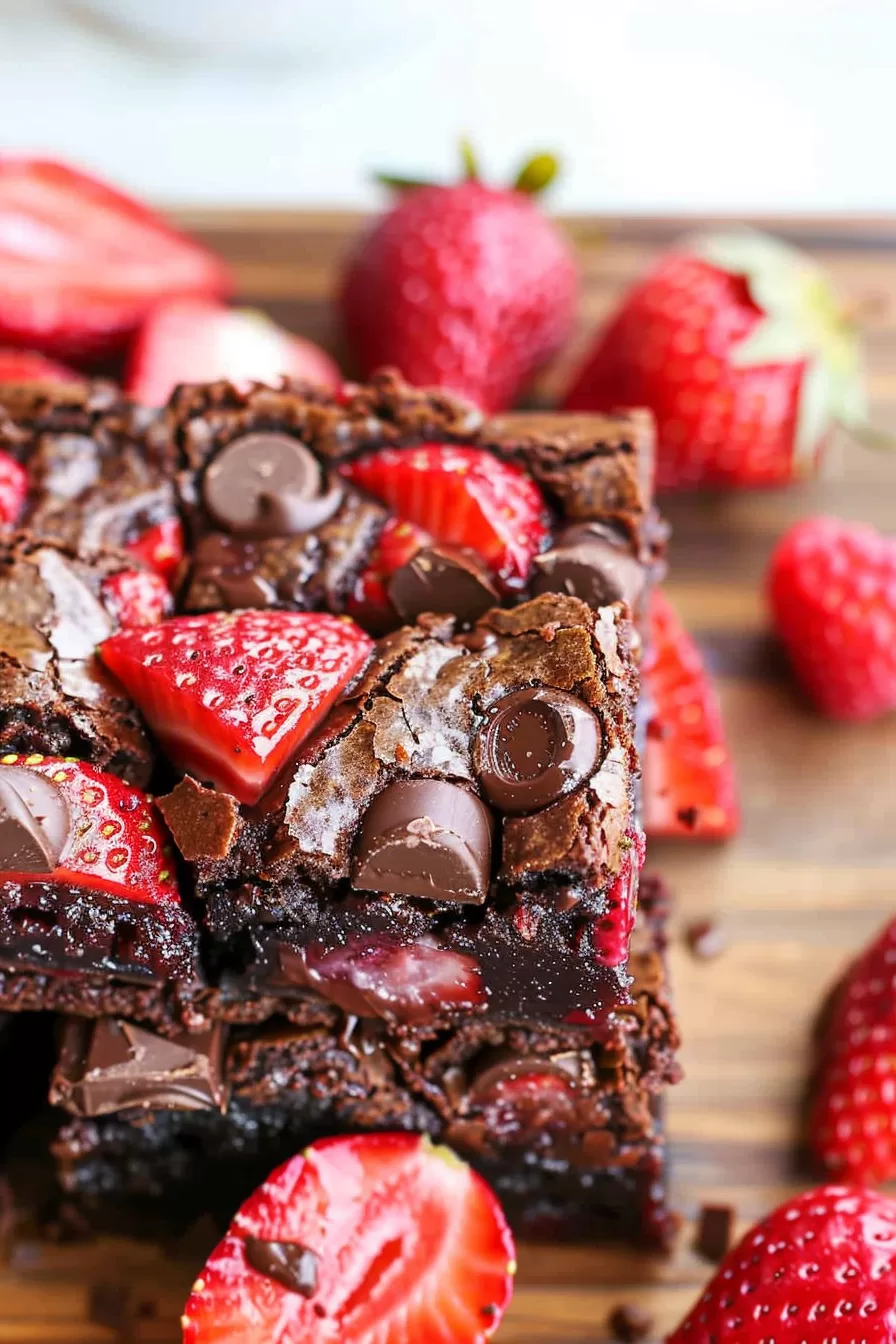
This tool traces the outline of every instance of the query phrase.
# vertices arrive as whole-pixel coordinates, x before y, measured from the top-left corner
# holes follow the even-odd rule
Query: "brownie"
[[[121,551],[103,550],[91,552],[19,532],[0,537],[0,751],[80,757],[141,786],[148,782],[155,757],[138,712],[117,681],[105,670],[95,654],[95,646],[117,629],[116,608],[106,589],[107,581],[122,570],[133,570],[139,563]]]
[[[28,497],[20,523],[39,538],[56,538],[77,547],[128,546],[138,541],[148,530],[177,517],[172,464],[145,434],[154,413],[131,403],[113,383],[94,381],[85,383],[4,385],[0,389],[0,450],[11,454],[24,466],[28,479]]]

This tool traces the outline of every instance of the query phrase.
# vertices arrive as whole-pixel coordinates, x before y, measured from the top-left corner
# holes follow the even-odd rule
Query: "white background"
[[[562,149],[567,171],[553,202],[566,209],[621,211],[666,210],[896,212],[896,0],[313,0],[0,0],[0,150],[38,150],[73,158],[161,202],[261,204],[367,204],[376,198],[365,173],[375,165],[415,172],[447,173],[458,133],[470,131],[494,175],[504,177],[530,147]]]

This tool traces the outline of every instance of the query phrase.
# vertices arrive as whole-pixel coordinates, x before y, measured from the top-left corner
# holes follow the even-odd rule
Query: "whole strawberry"
[[[666,1344],[832,1344],[893,1344],[896,1339],[896,1202],[875,1193],[838,1186],[829,1186],[805,1193],[779,1207],[753,1229],[733,1248],[684,1322],[667,1337]]]
[[[809,1145],[819,1165],[838,1179],[875,1184],[896,1178],[896,921],[892,921],[854,963],[832,997],[819,1046],[816,1077],[809,1126]]]
[[[851,720],[869,719],[896,707],[896,539],[885,537],[868,526],[821,516],[803,520],[783,536],[771,560],[768,587],[775,628],[786,648],[797,676],[820,709],[835,718]]]
[[[564,408],[605,410],[634,405],[650,407],[657,420],[657,485],[667,489],[705,485],[732,487],[777,485],[814,471],[835,422],[861,433],[865,410],[858,335],[837,304],[824,274],[808,256],[758,232],[745,229],[717,235],[700,235],[684,240],[629,292],[601,332],[566,396]]]
[[[400,190],[399,203],[373,226],[350,263],[341,299],[344,324],[362,373],[367,374],[380,364],[396,364],[412,383],[445,387],[469,397],[488,411],[510,406],[538,368],[561,346],[570,334],[578,292],[577,271],[568,244],[556,226],[538,209],[534,198],[554,177],[557,164],[550,155],[538,155],[522,169],[512,189],[488,187],[478,179],[475,162],[465,153],[466,179],[451,187],[382,179]]]

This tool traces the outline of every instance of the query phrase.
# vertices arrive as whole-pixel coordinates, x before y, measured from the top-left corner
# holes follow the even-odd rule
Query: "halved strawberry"
[[[738,831],[739,818],[733,765],[726,741],[719,701],[698,649],[664,594],[657,590],[652,594],[650,616],[651,657],[643,673],[646,696],[653,706],[653,717],[648,725],[644,769],[644,825],[650,837],[684,836],[702,838],[724,838]]]
[[[548,535],[544,501],[537,486],[521,468],[502,461],[484,449],[431,443],[417,448],[381,450],[345,464],[341,469],[350,480],[390,506],[396,515],[426,530],[437,542],[472,549],[508,589],[520,589],[527,582],[534,556],[541,550]]]
[[[28,479],[25,469],[8,454],[0,450],[0,525],[14,525],[20,517],[28,489]]]
[[[622,965],[628,957],[630,939],[636,915],[640,876],[646,856],[645,836],[640,830],[632,829],[627,834],[629,846],[623,859],[621,869],[607,892],[605,913],[597,920],[593,935],[596,958],[599,964],[612,967]]]
[[[172,603],[170,590],[161,576],[149,570],[134,570],[128,569],[119,571],[105,579],[102,586],[102,596],[105,604],[115,616],[120,627],[145,626],[157,624],[171,613]]]
[[[154,627],[121,631],[99,646],[101,659],[119,678],[143,712],[167,754],[200,780],[211,782],[248,804],[256,801],[364,665],[372,648],[372,640],[349,619],[320,614],[251,610],[174,618]]]
[[[336,389],[342,384],[340,371],[328,354],[312,342],[283,329],[259,311],[231,309],[219,303],[200,299],[181,299],[157,306],[141,329],[130,360],[126,384],[128,392],[136,400],[151,406],[164,405],[176,385],[186,382],[208,382],[226,378],[238,384],[254,381],[272,383],[285,374]]]
[[[495,1332],[510,1299],[515,1265],[513,1240],[497,1200],[485,1182],[449,1150],[416,1135],[386,1133],[322,1140],[278,1169],[242,1206],[194,1285],[182,1318],[184,1344],[481,1344]]]
[[[49,359],[37,352],[8,348],[0,349],[0,383],[51,382],[71,383],[79,381],[79,375],[65,366]]]
[[[422,528],[404,520],[392,518],[387,521],[365,568],[359,576],[347,604],[347,613],[365,627],[376,633],[384,633],[400,622],[388,593],[388,582],[393,574],[432,539]]]
[[[182,524],[178,518],[172,517],[150,527],[126,546],[127,551],[145,564],[168,582],[172,580],[185,553],[185,542]]]
[[[380,1017],[390,1022],[403,1024],[427,1022],[443,1012],[469,1013],[485,1004],[486,992],[479,967],[472,957],[423,942],[409,943],[396,936],[354,934],[338,946],[326,947],[313,943],[301,951],[309,985],[349,1013]]]

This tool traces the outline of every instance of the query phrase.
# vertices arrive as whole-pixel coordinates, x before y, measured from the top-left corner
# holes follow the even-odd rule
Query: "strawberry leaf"
[[[555,155],[542,151],[529,159],[521,168],[513,184],[514,190],[533,196],[542,193],[555,179],[559,171],[559,160]]]
[[[470,140],[466,137],[462,137],[459,143],[460,156],[464,179],[470,181],[479,181],[481,176],[477,156]]]

